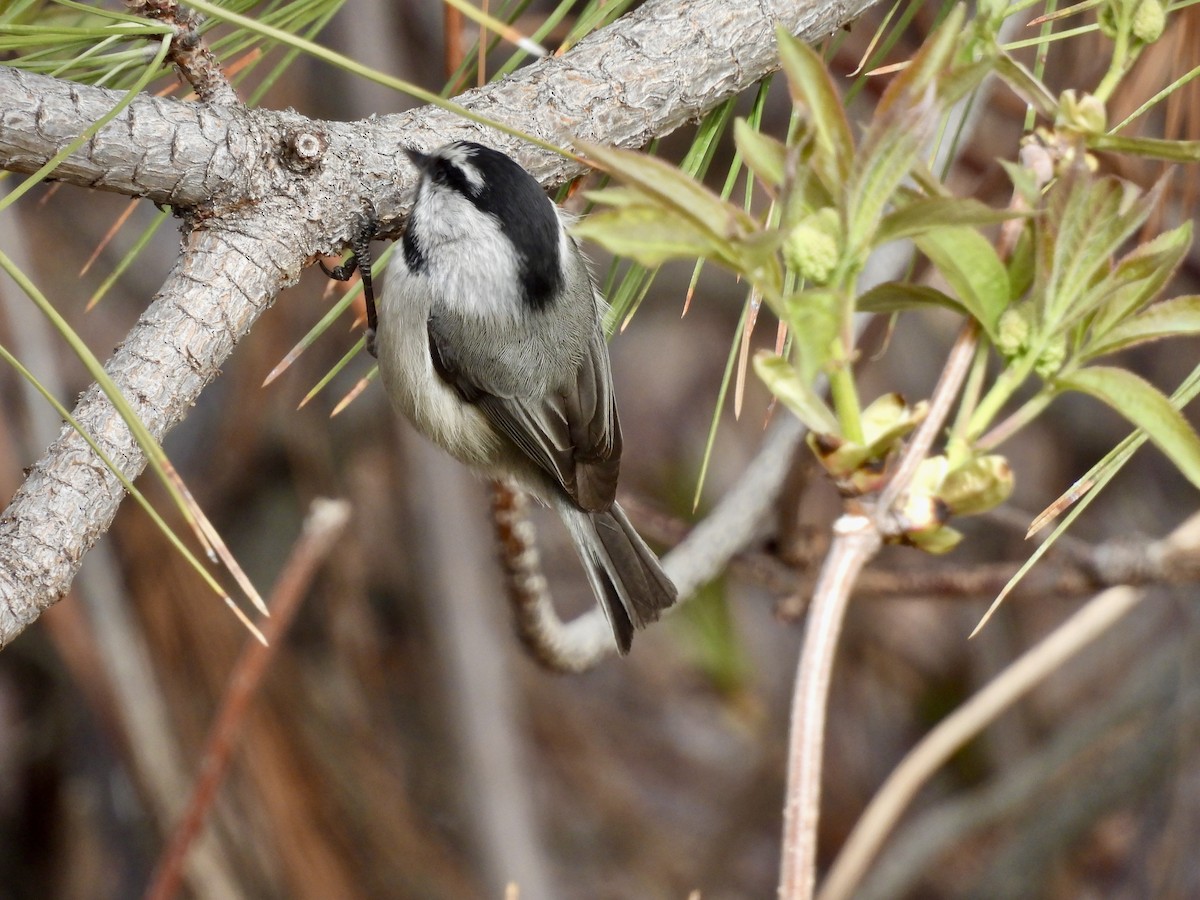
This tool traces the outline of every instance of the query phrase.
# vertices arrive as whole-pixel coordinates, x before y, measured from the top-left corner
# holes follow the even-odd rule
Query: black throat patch
[[[411,219],[406,226],[402,241],[402,248],[405,262],[409,271],[418,273],[425,271],[427,264],[426,258],[412,227]]]

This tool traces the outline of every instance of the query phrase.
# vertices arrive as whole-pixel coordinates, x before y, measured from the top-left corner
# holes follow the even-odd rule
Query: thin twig
[[[782,900],[806,900],[812,896],[815,884],[820,792],[823,764],[823,746],[828,694],[838,636],[856,579],[867,562],[877,553],[884,535],[894,533],[892,506],[904,495],[921,461],[926,457],[969,371],[977,339],[977,328],[972,321],[962,328],[931,398],[928,415],[903,452],[897,467],[872,514],[845,515],[835,523],[835,537],[814,592],[794,688],[780,889]]]
[[[168,57],[202,102],[213,106],[238,107],[243,105],[216,56],[211,50],[199,30],[203,20],[198,14],[173,0],[125,0],[127,8],[133,13],[171,25],[175,29]]]
[[[781,897],[811,897],[815,882],[816,842],[822,760],[819,753],[797,759],[796,737],[808,730],[796,727],[795,714],[810,715],[824,724],[830,671],[801,676],[809,662],[805,659],[810,643],[806,634],[805,648],[799,666],[795,691],[799,696],[804,680],[826,685],[819,699],[819,708],[799,709],[799,700],[794,700],[792,746],[789,750],[789,778],[788,809],[792,812],[793,788],[799,791],[801,783],[812,808],[793,812],[796,822],[802,823],[810,832],[792,843],[786,838],[789,822],[785,822],[783,877],[780,890]],[[876,540],[871,556],[878,550],[880,536],[892,530],[892,507],[907,491],[920,463],[927,455],[970,369],[978,338],[976,324],[968,323],[960,333],[933,394],[927,416],[907,446],[871,518]],[[844,612],[853,583],[844,587],[845,596],[823,596],[821,586],[827,582],[823,571],[814,594],[809,616],[809,634],[816,630],[812,623],[839,618]],[[967,106],[962,131],[968,132],[984,106],[982,92]],[[831,668],[836,647],[814,648],[818,653],[817,662]],[[811,768],[807,773],[797,774],[791,770],[798,762]],[[1014,16],[1003,26],[1002,32],[1014,27],[1019,19]],[[789,871],[790,866],[802,866],[802,871]],[[867,548],[867,538],[862,537],[863,549]],[[792,852],[805,854],[789,859]],[[836,641],[837,628],[829,638]],[[804,891],[788,894],[785,889]],[[885,521],[889,528],[880,528]]]
[[[892,826],[923,784],[954,753],[1004,711],[1132,609],[1142,597],[1142,592],[1126,587],[1114,587],[1098,595],[1043,640],[1022,655],[980,691],[937,726],[905,757],[878,791],[848,839],[822,887],[819,900],[838,900],[851,895]]]
[[[313,502],[300,536],[276,583],[270,602],[271,618],[266,621],[264,631],[269,644],[247,643],[230,676],[229,687],[205,743],[200,772],[193,787],[185,813],[178,823],[146,893],[147,900],[168,900],[178,892],[188,851],[202,828],[229,767],[237,736],[245,720],[247,711],[318,567],[331,550],[349,520],[350,510],[346,501],[319,500]]]
[[[881,546],[881,536],[874,522],[866,515],[843,515],[834,525],[834,540],[822,568],[807,621],[804,644],[798,665],[792,705],[780,891],[780,900],[798,900],[811,897],[815,883],[816,851],[827,703],[833,660],[851,591],[859,573]]]

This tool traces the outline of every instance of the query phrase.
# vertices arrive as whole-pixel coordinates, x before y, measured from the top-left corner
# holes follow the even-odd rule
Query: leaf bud
[[[1060,106],[1057,124],[1079,132],[1091,134],[1103,133],[1106,129],[1107,115],[1103,102],[1089,93],[1078,94],[1073,88],[1064,91],[1060,97]]]
[[[1003,456],[989,455],[973,459],[950,472],[943,481],[938,494],[953,515],[973,515],[988,511],[1007,500],[1014,488],[1014,477],[1011,467]]]
[[[1065,335],[1059,335],[1048,344],[1041,352],[1034,366],[1035,373],[1044,380],[1048,380],[1057,374],[1061,369],[1067,357],[1067,343]]]
[[[792,229],[783,246],[783,254],[788,265],[810,282],[821,285],[827,283],[837,265],[840,255],[839,236],[840,226],[837,211],[829,206],[804,218]]]
[[[1132,18],[1131,27],[1132,35],[1139,41],[1145,44],[1149,44],[1157,41],[1164,31],[1166,18],[1165,8],[1161,0],[1141,0]]]
[[[1013,306],[1006,309],[1001,315],[997,324],[997,331],[996,348],[1005,358],[1010,359],[1014,358],[1027,348],[1031,328],[1028,314],[1026,308]]]

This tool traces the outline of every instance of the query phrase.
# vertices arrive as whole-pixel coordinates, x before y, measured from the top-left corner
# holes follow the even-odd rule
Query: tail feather
[[[564,516],[574,539],[592,589],[607,614],[620,652],[624,654],[629,651],[634,630],[658,619],[662,611],[673,605],[677,598],[677,590],[663,570],[657,558],[633,528],[621,507],[615,503],[607,512],[587,513],[574,509]]]

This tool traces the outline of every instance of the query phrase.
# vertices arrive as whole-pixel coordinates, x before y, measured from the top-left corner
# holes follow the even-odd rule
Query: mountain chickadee
[[[594,286],[584,257],[537,181],[508,156],[475,143],[455,141],[428,154],[405,150],[420,175],[401,250],[390,265],[373,338],[383,383],[392,403],[428,438],[471,467],[492,478],[510,477],[529,493],[558,512],[571,535],[593,591],[607,614],[620,652],[629,651],[634,629],[654,620],[677,599],[676,589],[615,500],[622,442],[602,321],[604,302]]]

